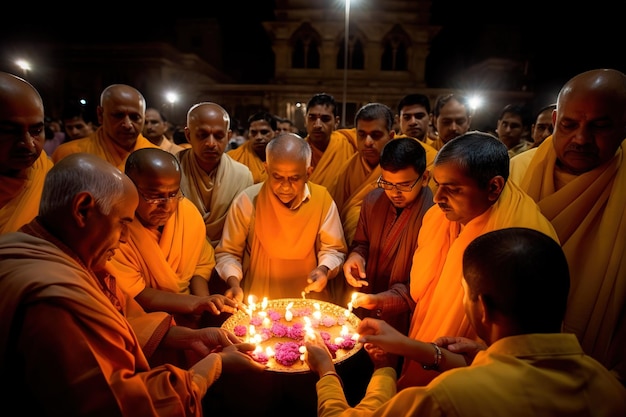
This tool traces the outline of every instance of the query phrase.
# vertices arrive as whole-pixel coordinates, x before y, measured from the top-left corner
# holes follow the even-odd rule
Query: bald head
[[[33,165],[40,155],[45,141],[44,120],[44,108],[41,96],[33,86],[23,79],[8,73],[0,72],[0,123],[10,128],[4,129],[3,137],[0,143],[0,173],[7,176],[23,176],[22,172]]]
[[[312,154],[310,146],[303,138],[296,134],[288,132],[289,133],[282,133],[270,141],[266,148],[266,159],[270,164],[274,161],[301,161],[306,164],[306,168],[310,168]]]
[[[125,173],[136,183],[143,178],[153,177],[181,178],[181,172],[179,163],[175,156],[171,153],[158,148],[144,148],[132,152],[127,159],[125,167]]]
[[[146,107],[145,99],[139,91],[133,87],[123,84],[114,84],[105,88],[101,94],[100,101],[100,105],[106,108],[111,102],[124,102],[126,101],[139,104],[143,113],[145,113]]]
[[[552,118],[554,127],[553,142],[560,168],[572,174],[579,175],[600,166],[614,157],[626,135],[626,75],[619,71],[611,69],[595,69],[576,75],[563,86],[557,98],[557,107]]]
[[[187,125],[197,123],[204,118],[209,119],[213,119],[218,118],[222,120],[225,126],[226,130],[230,130],[230,117],[227,111],[223,107],[216,103],[210,102],[204,102],[193,105],[189,110],[187,116]]]

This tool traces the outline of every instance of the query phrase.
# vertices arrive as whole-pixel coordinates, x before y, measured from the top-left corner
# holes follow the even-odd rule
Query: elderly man
[[[10,381],[0,393],[0,399],[6,404],[19,404],[23,415],[77,415],[156,416],[171,415],[202,416],[201,400],[208,388],[224,371],[260,368],[238,348],[250,349],[252,345],[230,346],[238,340],[234,335],[217,328],[193,329],[172,325],[171,316],[162,312],[147,314],[118,288],[114,277],[105,272],[105,265],[128,236],[128,225],[132,223],[139,197],[132,181],[118,169],[95,155],[81,153],[65,157],[49,171],[43,190],[39,216],[16,232],[0,235],[0,313],[3,319],[0,324],[0,373]],[[187,369],[170,364],[151,366],[152,357],[163,349],[191,349],[203,358]]]
[[[595,69],[576,75],[563,86],[558,96],[556,110],[551,114],[555,132],[539,146],[511,159],[511,175],[538,204],[542,211],[555,227],[570,265],[572,285],[563,330],[577,334],[585,352],[602,363],[626,385],[626,223],[626,165],[624,161],[626,148],[626,75],[616,70],[608,69]]]
[[[11,74],[0,72],[0,123],[3,127],[0,131],[0,234],[15,231],[33,219],[38,213],[41,193],[46,175],[53,165],[43,149],[45,139],[44,126],[44,108],[42,98],[34,87],[26,81]]]
[[[134,220],[129,226],[129,235],[127,241],[112,259],[107,268],[117,279],[122,289],[148,311],[165,311],[174,315],[178,324],[196,328],[203,325],[201,320],[204,312],[218,316],[223,311],[233,313],[238,304],[220,294],[209,295],[208,283],[215,264],[214,250],[206,238],[202,217],[197,209],[180,191],[181,170],[177,159],[170,153],[161,149],[146,148],[132,152],[126,162],[125,172],[135,184],[140,197]]]
[[[104,89],[100,98],[100,104],[97,109],[98,120],[101,126],[94,132],[87,137],[64,143],[57,147],[52,156],[52,161],[57,162],[68,155],[74,153],[82,152],[94,154],[109,162],[120,170],[124,169],[125,160],[132,151],[147,147],[159,147],[152,143],[141,134],[144,125],[145,111],[146,106],[144,97],[139,91],[130,86],[122,84],[113,84]]]
[[[229,287],[224,294],[239,301],[250,295],[258,297],[281,298],[300,297],[303,291],[325,301],[329,299],[326,288],[328,280],[335,277],[345,258],[347,250],[336,205],[325,187],[312,183],[308,180],[312,170],[310,145],[296,134],[286,133],[274,138],[266,147],[268,180],[245,189],[234,201],[229,211],[222,238],[216,249],[216,270]]]
[[[203,102],[193,105],[189,110],[187,116],[187,124],[184,130],[187,141],[191,144],[191,149],[185,149],[177,154],[182,170],[181,190],[194,204],[203,216],[206,229],[206,235],[213,247],[217,246],[222,234],[227,212],[235,196],[247,187],[253,184],[253,178],[249,168],[245,165],[236,161],[226,154],[225,150],[232,134],[230,127],[230,118],[226,110],[216,103],[208,102]]]

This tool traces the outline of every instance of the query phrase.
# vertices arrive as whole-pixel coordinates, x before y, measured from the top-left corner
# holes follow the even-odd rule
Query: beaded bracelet
[[[435,350],[434,363],[430,365],[422,364],[423,369],[428,370],[434,370],[438,371],[439,369],[439,365],[442,358],[442,354],[441,350],[437,344],[435,343],[431,343]]]

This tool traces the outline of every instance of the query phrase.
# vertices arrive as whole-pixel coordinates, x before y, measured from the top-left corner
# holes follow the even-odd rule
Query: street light
[[[28,75],[28,70],[29,72],[31,70],[31,66],[29,62],[23,59],[19,59],[15,61],[15,63],[16,65],[21,68],[24,74],[24,78],[25,77]]]
[[[344,50],[344,66],[343,89],[342,112],[342,126],[346,128],[346,111],[347,89],[348,63],[349,32],[349,20],[350,4],[351,0],[345,0],[345,27]]]
[[[177,102],[179,98],[179,94],[173,91],[169,91],[165,93],[165,97],[168,102],[170,105],[171,116],[170,117],[171,119],[175,119],[174,110],[176,101]],[[174,123],[174,120],[171,121]]]

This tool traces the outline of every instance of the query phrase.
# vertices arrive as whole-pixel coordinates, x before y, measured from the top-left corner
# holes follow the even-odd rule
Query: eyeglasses
[[[418,177],[411,185],[397,184],[391,183],[383,180],[380,175],[377,181],[378,187],[390,191],[395,189],[401,192],[409,192],[413,190],[413,189],[421,178],[422,177]]]
[[[138,193],[144,200],[148,204],[152,205],[156,205],[164,203],[168,203],[173,200],[178,201],[184,198],[184,195],[180,189],[175,193],[173,193],[167,197],[159,197],[155,198],[145,196],[138,188]]]

